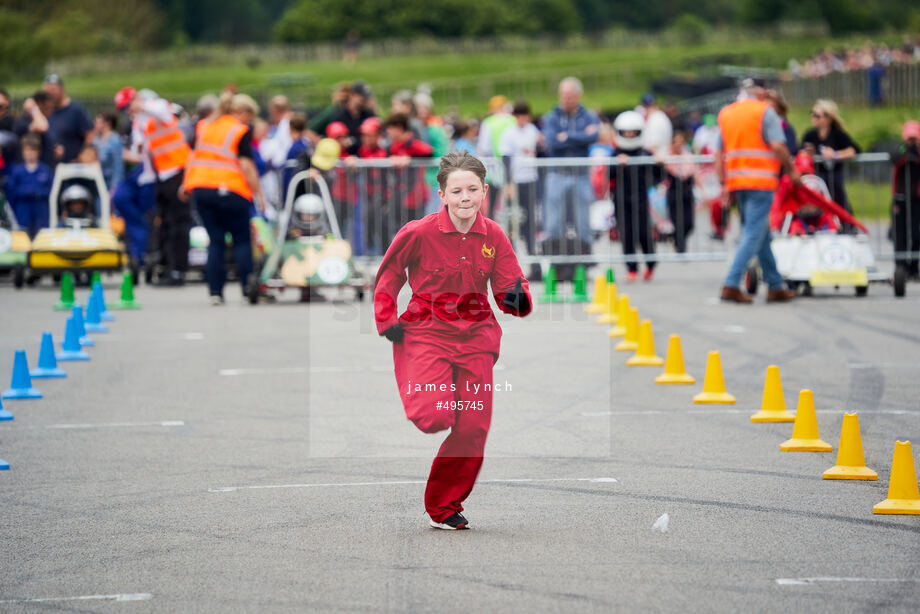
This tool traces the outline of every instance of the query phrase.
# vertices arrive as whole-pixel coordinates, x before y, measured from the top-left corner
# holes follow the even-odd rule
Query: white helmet
[[[65,189],[61,195],[61,203],[65,205],[70,202],[75,201],[84,201],[88,203],[92,200],[90,192],[83,186],[78,184],[74,184]]]
[[[640,148],[642,144],[642,132],[644,128],[645,121],[641,114],[632,110],[621,112],[614,121],[614,128],[617,134],[616,143],[617,147],[622,149],[631,150]],[[634,137],[627,137],[623,136],[623,132],[636,131],[639,133]]]
[[[303,194],[296,199],[293,206],[296,213],[304,215],[320,215],[324,210],[324,203],[320,196],[311,193],[309,194]]]

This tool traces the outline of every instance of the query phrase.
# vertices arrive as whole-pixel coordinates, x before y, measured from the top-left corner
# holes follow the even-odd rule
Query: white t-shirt
[[[694,153],[698,154],[703,153],[712,153],[719,149],[720,129],[716,126],[701,125],[696,131],[693,136],[692,148]]]
[[[673,136],[673,128],[669,117],[659,109],[648,114],[642,136],[644,148],[654,153],[659,151],[663,153],[670,144]]]
[[[506,129],[501,138],[499,150],[503,157],[510,157],[512,181],[516,183],[529,183],[538,180],[538,168],[531,166],[523,166],[520,161],[524,158],[535,158],[540,131],[533,123],[529,123],[522,128],[515,124]]]

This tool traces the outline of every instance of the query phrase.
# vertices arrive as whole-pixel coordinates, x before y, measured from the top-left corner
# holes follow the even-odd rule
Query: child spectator
[[[650,152],[642,147],[643,139],[642,135],[645,122],[637,111],[626,111],[617,116],[614,125],[616,132],[616,145],[615,154],[619,162],[611,171],[611,193],[616,206],[616,218],[625,256],[633,256],[636,252],[636,242],[638,241],[646,258],[646,270],[643,279],[650,282],[654,273],[655,261],[654,257],[655,249],[649,222],[649,206],[648,187],[658,183],[658,166],[651,164],[628,164],[630,158],[640,156],[651,156]],[[638,261],[627,261],[627,282],[635,282],[638,274]]]
[[[94,144],[108,189],[113,192],[115,188],[122,180],[124,176],[123,143],[117,132],[118,124],[118,115],[110,110],[96,115],[95,120],[95,130],[98,136],[94,139]]]
[[[383,254],[388,244],[391,226],[391,219],[395,212],[389,206],[383,168],[366,167],[361,170],[360,176],[364,187],[362,192],[365,196],[363,211],[364,227],[370,250],[375,255]],[[381,145],[381,122],[376,116],[365,120],[360,127],[361,143],[358,149],[358,158],[365,160],[387,158],[387,150]]]
[[[459,121],[454,125],[454,133],[457,137],[454,142],[452,151],[457,152],[465,152],[475,156],[476,143],[479,124],[474,118],[467,122]]]
[[[667,201],[669,216],[674,227],[674,238],[675,248],[678,253],[685,253],[687,237],[694,229],[694,187],[697,183],[698,171],[696,164],[689,162],[672,162],[665,166],[666,178],[668,182]],[[691,152],[687,144],[687,133],[681,129],[676,129],[668,152],[669,156],[689,156]]]
[[[307,135],[307,124],[306,115],[299,113],[293,113],[289,121],[289,130],[292,143],[286,154],[286,161],[282,173],[282,180],[281,191],[283,204],[287,196],[288,185],[296,170],[310,168],[309,160],[312,155],[313,146]]]
[[[402,202],[403,206],[397,217],[396,224],[397,229],[409,221],[421,218],[424,213],[424,206],[428,198],[429,191],[425,180],[424,167],[410,167],[411,158],[430,158],[433,154],[433,148],[415,137],[409,126],[409,118],[405,114],[395,113],[386,118],[385,127],[390,143],[388,151],[392,163],[395,176],[395,186],[394,202]]]
[[[359,238],[349,234],[354,229],[355,211],[355,206],[357,202],[357,176],[353,167],[338,164],[325,175],[330,184],[330,190],[338,223],[343,236],[351,242],[355,248]],[[344,160],[349,157],[349,148],[353,141],[348,128],[344,122],[334,121],[327,126],[327,137],[335,140],[340,148],[340,159]],[[355,250],[360,253],[360,247]]]
[[[41,152],[41,141],[38,135],[29,133],[23,138],[21,144],[21,153],[23,162],[12,165],[7,175],[5,190],[6,197],[13,210],[19,225],[28,233],[30,238],[34,238],[40,229],[49,226],[49,196],[52,184],[53,174],[49,166],[40,160]]]

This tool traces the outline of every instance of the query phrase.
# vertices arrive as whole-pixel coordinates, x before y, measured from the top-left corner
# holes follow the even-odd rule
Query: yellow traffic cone
[[[640,324],[638,336],[638,346],[635,354],[625,362],[629,366],[660,366],[664,364],[664,360],[655,354],[654,340],[652,324],[651,320],[643,320]]]
[[[697,395],[693,399],[693,403],[704,404],[734,404],[736,400],[734,396],[726,392],[719,351],[709,351],[703,386],[703,392]]]
[[[589,314],[598,314],[603,313],[606,305],[608,284],[605,275],[599,275],[595,280],[593,299],[591,303],[585,307],[585,312]]]
[[[863,480],[877,481],[878,474],[866,466],[859,428],[858,415],[854,413],[844,413],[836,465],[824,472],[823,479]]]
[[[608,283],[607,288],[607,295],[603,310],[597,321],[598,324],[614,324],[618,322],[617,305],[617,288],[615,283]]]
[[[794,423],[792,438],[780,444],[781,451],[794,451],[827,452],[832,451],[832,446],[819,438],[813,395],[811,390],[804,389],[800,391]]]
[[[916,472],[909,441],[896,441],[891,471],[887,499],[873,506],[873,514],[901,514],[920,515],[920,491],[918,485]]]
[[[695,378],[686,373],[682,351],[680,337],[676,334],[672,334],[669,339],[669,344],[665,362],[665,368],[664,373],[655,378],[655,384],[691,384],[695,383]]]
[[[627,294],[621,294],[618,299],[617,308],[618,318],[616,326],[608,330],[608,337],[614,338],[624,336],[626,332],[626,323],[628,319],[628,315],[630,306],[629,297]]]
[[[750,417],[751,422],[794,422],[795,416],[786,409],[778,365],[771,365],[767,367],[761,409]]]
[[[639,320],[637,308],[629,307],[628,314],[626,320],[626,331],[623,339],[613,348],[617,351],[636,351],[638,348],[638,332]]]

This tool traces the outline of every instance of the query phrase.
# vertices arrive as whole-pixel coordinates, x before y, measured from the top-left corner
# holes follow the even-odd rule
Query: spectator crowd
[[[182,145],[194,150],[200,126],[217,118],[222,98],[246,130],[233,155],[251,161],[255,179],[246,191],[251,215],[277,221],[287,202],[316,190],[309,185],[290,186],[291,179],[300,169],[327,179],[338,227],[358,255],[382,255],[400,226],[440,209],[435,161],[449,151],[465,151],[481,157],[489,170],[489,200],[482,211],[500,221],[527,254],[586,254],[602,232],[621,242],[628,257],[627,281],[637,279],[640,261],[646,264],[644,280],[653,279],[656,241],[671,237],[678,252],[685,251],[699,209],[709,210],[714,239],[723,239],[729,221],[713,165],[680,156],[713,153],[720,145],[716,116],[691,113],[681,120],[674,105],[660,106],[652,94],[643,95],[637,107],[609,116],[582,105],[583,85],[572,76],[559,83],[557,105],[539,118],[526,101],[513,102],[498,94],[489,100],[483,117],[461,117],[454,113],[439,115],[429,90],[396,92],[385,111],[367,83],[357,81],[336,86],[328,106],[309,115],[294,111],[285,96],[270,98],[264,116],[256,102],[230,85],[224,93],[201,96],[194,109],[184,109],[145,89],[123,88],[113,97],[113,106],[91,118],[83,106],[68,96],[61,78],[50,74],[17,113],[7,92],[0,90],[0,161],[4,195],[19,225],[33,236],[48,223],[48,199],[56,165],[77,162],[99,165],[117,215],[125,221],[124,237],[134,264],[155,268],[161,285],[181,285],[188,270],[189,230],[203,219],[193,200],[188,204],[176,196],[186,161],[170,154],[180,142],[163,143],[180,133]],[[823,161],[815,171],[828,183],[831,198],[851,212],[845,191],[843,163],[861,150],[846,132],[839,110],[831,101],[818,100],[812,110],[812,125],[799,142],[786,117],[786,106],[779,93],[767,91],[764,95],[779,116],[791,154],[799,148]],[[882,47],[821,53],[800,67],[801,74],[861,68],[870,62],[917,61],[918,46],[908,43],[894,50]],[[607,211],[599,225],[593,210]]]

